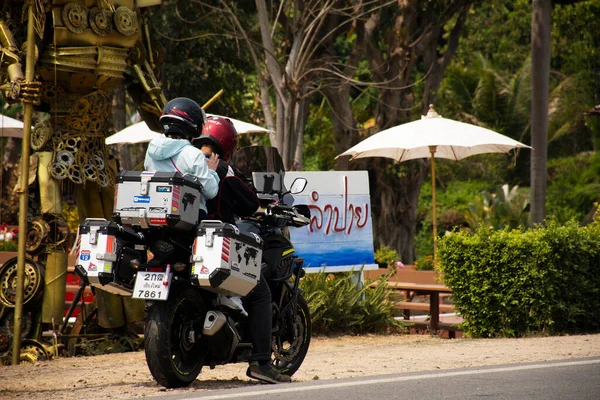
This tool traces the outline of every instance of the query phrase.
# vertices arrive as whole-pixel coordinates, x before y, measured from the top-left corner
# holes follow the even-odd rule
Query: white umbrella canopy
[[[488,129],[439,116],[430,104],[429,112],[419,120],[396,126],[380,132],[364,140],[336,157],[351,156],[351,160],[360,158],[375,157],[382,157],[395,159],[399,162],[421,158],[431,158],[432,186],[433,254],[433,262],[436,266],[437,231],[435,179],[435,158],[444,158],[458,160],[477,154],[492,153],[506,153],[515,148],[533,148],[515,140]]]
[[[427,158],[431,156],[431,146],[435,147],[434,152],[436,158],[445,158],[459,160],[476,154],[493,153],[507,153],[514,148],[531,148],[531,147],[488,129],[473,125],[441,117],[430,107],[428,114],[419,120],[396,126],[380,132],[364,140],[336,157],[349,156],[353,159],[369,157],[383,157],[395,159],[400,162],[412,159]]]
[[[21,138],[23,137],[23,132],[24,124],[20,121],[7,116],[2,115],[0,122],[0,137],[4,137]]]
[[[104,142],[108,145],[117,144],[132,144],[150,142],[155,137],[161,135],[161,133],[155,132],[150,129],[144,121],[131,125],[124,129],[106,138]],[[238,134],[257,133],[269,133],[270,130],[253,124],[228,117],[224,117],[231,120]],[[209,116],[220,117],[220,116],[212,114],[206,114]]]
[[[142,121],[129,126],[118,132],[106,138],[105,141],[106,145],[121,144],[133,144],[149,142],[155,137],[162,134],[151,130],[144,121]]]

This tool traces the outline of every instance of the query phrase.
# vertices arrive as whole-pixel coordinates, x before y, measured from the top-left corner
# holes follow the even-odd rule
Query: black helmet
[[[163,110],[160,120],[166,135],[172,136],[189,137],[195,138],[201,135],[203,125],[206,119],[205,113],[196,102],[188,98],[179,97],[171,100],[166,105]]]

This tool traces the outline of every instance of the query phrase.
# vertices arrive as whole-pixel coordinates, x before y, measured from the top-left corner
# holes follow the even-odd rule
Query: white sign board
[[[324,269],[330,272],[357,271],[361,269],[368,270],[379,268],[374,261],[373,235],[368,175],[367,171],[301,172],[285,172],[285,185],[289,188],[297,177],[307,178],[308,184],[302,193],[293,195],[295,204],[307,204],[311,212],[311,222],[308,226],[300,228],[290,228],[292,242],[298,256],[305,259],[304,265],[307,272],[317,272]]]

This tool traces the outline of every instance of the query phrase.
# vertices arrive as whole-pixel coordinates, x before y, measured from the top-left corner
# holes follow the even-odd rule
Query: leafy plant
[[[386,284],[381,284],[370,287],[371,280],[362,285],[355,281],[353,272],[332,274],[325,272],[320,272],[306,275],[301,282],[301,286],[310,309],[314,333],[327,335],[336,334],[347,334],[380,333],[400,330],[403,324],[394,318],[394,303],[390,299],[391,291]],[[376,282],[384,283],[389,279],[389,275],[383,275]]]
[[[471,228],[475,229],[482,224],[498,229],[509,228],[515,228],[528,225],[529,213],[529,201],[528,194],[521,190],[516,186],[509,188],[509,184],[504,184],[493,193],[484,192],[475,198],[474,202],[469,205],[469,210],[466,214],[466,221]]]
[[[19,251],[18,250],[18,246],[16,242],[12,241],[0,241],[0,251],[13,252]]]

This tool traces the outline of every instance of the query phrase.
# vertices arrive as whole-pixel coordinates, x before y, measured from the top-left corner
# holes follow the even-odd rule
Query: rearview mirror
[[[307,180],[304,178],[296,178],[293,182],[290,189],[290,193],[293,194],[297,194],[302,192],[305,188],[307,184]]]

